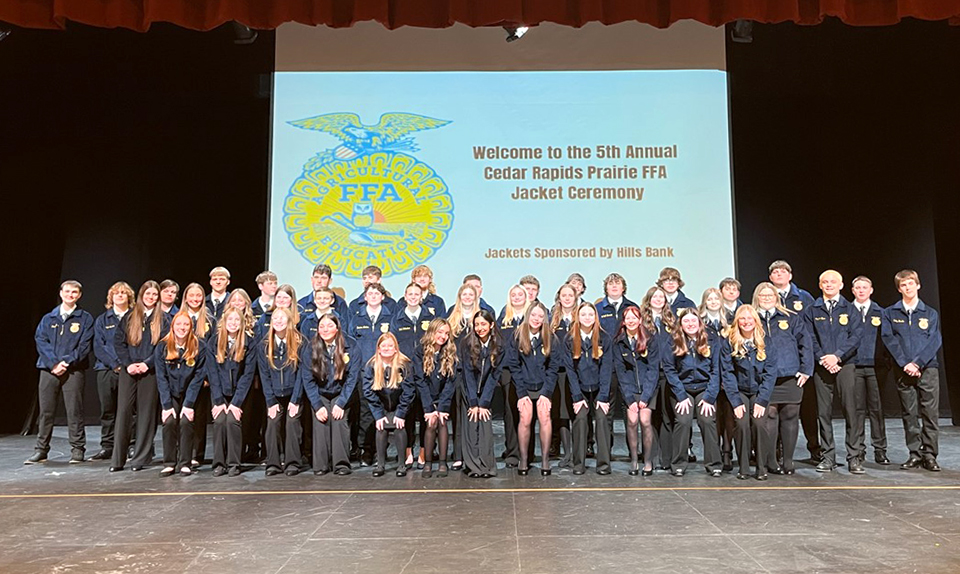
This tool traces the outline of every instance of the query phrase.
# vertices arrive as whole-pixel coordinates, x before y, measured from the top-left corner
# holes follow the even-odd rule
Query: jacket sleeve
[[[916,356],[914,361],[921,369],[936,359],[939,350],[942,344],[942,337],[939,322],[939,317],[937,313],[930,308],[930,313],[928,329],[930,333],[926,342]]]
[[[345,351],[346,369],[345,378],[341,392],[336,403],[341,409],[345,409],[351,397],[354,393],[361,379],[363,367],[360,360],[361,354],[357,345],[351,344],[346,347]]]
[[[906,357],[899,340],[896,336],[893,330],[893,324],[889,309],[885,309],[882,313],[881,332],[881,338],[890,355],[897,365],[901,368],[905,367],[910,362]]]
[[[247,340],[247,348],[244,354],[243,364],[240,368],[238,379],[231,404],[238,406],[242,405],[253,384],[256,370],[255,347],[255,343],[250,339]]]
[[[501,362],[503,368],[509,369],[518,397],[526,396],[527,391],[523,373],[522,359],[519,349],[519,344],[514,336],[506,346],[503,354],[504,356]]]
[[[170,385],[169,374],[167,366],[165,345],[157,345],[154,350],[156,380],[160,403],[164,410],[168,410],[174,407]]]
[[[455,365],[454,372],[451,376],[443,378],[443,385],[440,392],[438,407],[441,413],[450,413],[455,392],[458,382],[459,377],[463,377],[463,369],[459,362]]]
[[[545,379],[540,392],[541,396],[545,396],[551,400],[556,387],[559,371],[563,361],[563,351],[559,348],[553,348],[549,356],[545,358],[546,362],[544,375]]]
[[[489,409],[491,405],[495,391],[498,385],[499,376],[502,371],[502,366],[504,357],[502,353],[496,357],[495,363],[491,360],[490,372],[483,383],[483,385],[478,403],[479,406],[485,409]]]
[[[362,384],[362,392],[368,403],[369,408],[373,416],[375,421],[379,420],[385,417],[384,409],[377,393],[372,389],[374,376],[373,368],[369,365],[363,367]]]
[[[312,356],[311,345],[307,344],[301,344],[298,352],[299,354],[294,385],[291,397],[291,401],[295,402],[300,405],[305,392],[305,378],[310,370],[310,365],[312,361]]]
[[[272,386],[272,370],[266,356],[264,348],[262,344],[256,344],[256,358],[260,375],[262,390],[268,409],[278,404],[275,393]]]
[[[641,381],[641,398],[644,403],[649,405],[659,385],[659,378],[661,366],[660,359],[660,343],[652,336],[648,341],[646,353],[646,366],[643,370]],[[641,362],[638,360],[637,368],[639,371]]]
[[[434,412],[432,396],[429,385],[429,378],[425,375],[423,366],[424,354],[423,349],[418,346],[415,351],[412,365],[414,372],[414,384],[418,392],[420,398],[424,413],[427,414]],[[435,369],[440,368],[436,364]]]
[[[668,383],[677,401],[681,402],[689,398],[680,379],[676,364],[678,357],[667,349],[662,355],[661,364]]]
[[[119,366],[124,368],[132,364],[127,339],[127,322],[130,315],[129,311],[119,323],[114,333],[114,348],[118,358]]]
[[[404,377],[401,383],[401,395],[398,407],[396,413],[397,417],[405,419],[408,412],[412,404],[416,398],[416,387],[414,381],[414,375],[415,369],[409,367],[405,370]]]
[[[110,336],[112,333],[106,329],[106,314],[102,314],[95,322],[94,330],[95,334],[94,339],[94,350],[96,358],[110,369],[115,370],[121,366],[115,347],[115,342],[114,337]],[[119,329],[119,325],[113,330],[115,331]]]
[[[478,386],[479,382],[477,379],[478,374],[473,367],[466,344],[461,352],[461,364],[463,365],[464,391],[466,400],[470,408],[477,407],[479,390]],[[480,375],[482,375],[482,362]]]
[[[801,374],[812,376],[815,362],[815,352],[813,346],[813,342],[812,327],[805,323],[803,319],[801,318],[794,322],[793,329],[796,340],[800,362]]]
[[[711,344],[710,363],[710,375],[704,400],[709,403],[715,405],[721,389],[721,377],[720,356],[722,353],[719,345]]]
[[[205,367],[207,379],[209,382],[212,406],[217,406],[224,405],[225,401],[223,390],[223,384],[221,378],[221,371],[216,360],[216,354],[217,342],[215,338],[210,345],[207,345],[205,349],[206,353]],[[226,362],[230,358],[226,358],[224,367],[227,368]]]
[[[847,337],[843,344],[837,349],[837,354],[842,364],[846,364],[854,359],[858,350],[863,332],[863,322],[852,314],[848,316]],[[855,307],[849,305],[851,311],[856,311]]]
[[[195,360],[196,363],[185,393],[184,403],[183,407],[194,408],[195,404],[206,375],[205,367],[206,361],[206,347],[201,341],[199,351]]]
[[[732,356],[732,348],[729,341],[725,340],[721,346],[720,359],[722,386],[727,397],[733,408],[737,408],[743,404],[739,391],[734,364],[734,360]]]
[[[776,382],[776,378],[775,366],[776,362],[775,357],[771,356],[776,352],[771,348],[767,348],[767,358],[763,362],[763,367],[760,374],[760,385],[756,403],[765,408],[769,406],[770,401]],[[746,413],[746,416],[752,416],[752,413]]]
[[[570,392],[572,403],[577,403],[583,401],[584,399],[579,382],[579,375],[577,367],[579,361],[575,361],[572,356],[572,337],[566,337],[564,345],[564,359],[567,375],[567,381]]]
[[[74,366],[88,357],[91,351],[94,332],[94,328],[92,316],[85,311],[81,313],[81,330],[78,343],[68,354],[63,360],[69,365]]]
[[[601,341],[602,343],[602,356],[600,357],[599,374],[600,379],[599,384],[600,390],[598,396],[599,402],[610,403],[612,391],[611,387],[613,368],[613,363],[616,359],[613,346],[609,337],[603,337]]]
[[[623,397],[626,404],[632,404],[633,394],[640,391],[640,388],[634,389],[635,381],[635,374],[628,371],[626,359],[623,354],[623,350],[618,342],[613,342],[613,351],[615,355],[613,358],[614,369],[617,375],[620,392]],[[640,365],[637,365],[638,370]]]
[[[48,316],[44,315],[37,327],[35,334],[35,338],[38,355],[38,365],[43,368],[49,370],[53,369],[58,362],[54,355],[54,346],[49,333],[54,329],[46,327]]]

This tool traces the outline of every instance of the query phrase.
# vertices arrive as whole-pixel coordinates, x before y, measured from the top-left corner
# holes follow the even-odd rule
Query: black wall
[[[273,68],[273,33],[263,33],[253,46],[234,46],[229,28],[202,34],[159,25],[146,34],[72,26],[65,32],[16,30],[0,47],[0,180],[4,204],[0,223],[7,273],[4,289],[8,326],[2,361],[8,366],[1,382],[0,432],[17,431],[32,402],[36,379],[33,331],[41,315],[56,305],[59,280],[76,277],[86,286],[82,306],[98,315],[107,286],[121,277],[135,287],[146,278],[207,282],[207,272],[216,263],[230,268],[235,284],[255,293],[253,279],[265,262],[270,103],[265,75]],[[943,310],[947,358],[960,353],[960,312],[957,270],[951,265],[959,238],[951,199],[960,187],[957,102],[960,98],[960,27],[909,21],[894,27],[862,29],[829,22],[817,27],[782,25],[756,26],[752,45],[728,44],[739,268],[745,286],[765,278],[768,262],[783,257],[793,264],[797,283],[814,292],[819,271],[832,266],[849,278],[862,273],[875,278],[878,302],[894,302],[893,274],[902,267],[914,267],[922,274],[924,299]],[[88,418],[96,418],[97,400],[88,401]],[[91,377],[87,396],[96,397]]]

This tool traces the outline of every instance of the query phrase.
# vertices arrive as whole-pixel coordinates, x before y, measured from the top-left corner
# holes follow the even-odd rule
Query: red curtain
[[[638,21],[664,28],[679,20],[690,19],[716,26],[741,18],[767,23],[790,21],[805,24],[817,24],[827,17],[837,17],[848,24],[867,26],[893,24],[906,17],[960,23],[960,0],[0,0],[0,21],[31,28],[58,28],[70,21],[101,27],[120,27],[145,32],[153,22],[170,22],[189,29],[208,30],[234,19],[256,29],[271,29],[290,21],[313,25],[347,27],[356,22],[374,20],[391,29],[403,26],[442,28],[458,23],[474,26],[498,25],[509,22],[532,24],[549,22],[578,27],[593,21],[610,24],[626,21]]]

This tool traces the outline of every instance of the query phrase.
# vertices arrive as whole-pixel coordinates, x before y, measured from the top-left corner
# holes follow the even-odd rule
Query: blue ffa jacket
[[[661,342],[659,338],[652,335],[648,335],[647,347],[643,353],[638,354],[635,348],[630,346],[628,336],[624,333],[617,338],[613,350],[615,367],[622,395],[627,403],[632,403],[634,395],[640,395],[640,400],[646,404],[650,403],[657,388],[659,380]]]
[[[697,305],[680,290],[678,289],[675,297],[670,306],[675,316],[681,309],[690,308],[697,308]]]
[[[412,360],[420,345],[420,341],[435,316],[428,311],[425,307],[421,306],[419,316],[416,321],[412,321],[406,313],[406,306],[396,311],[391,318],[389,329],[397,338],[400,351],[407,357]]]
[[[309,314],[313,314],[316,310],[316,305],[314,301],[314,295],[312,292],[301,298],[297,303],[300,315]],[[341,317],[348,317],[348,306],[345,300],[334,292],[334,301],[330,309],[334,311]],[[386,298],[383,300],[386,302]]]
[[[460,361],[463,366],[463,373],[465,394],[469,407],[481,407],[489,410],[495,390],[501,377],[501,371],[504,366],[505,349],[501,348],[497,355],[491,359],[489,351],[489,346],[481,347],[481,351],[478,365],[473,364],[467,343],[460,346]],[[504,342],[504,346],[510,343]]]
[[[728,325],[732,325],[734,321],[736,311],[744,304],[738,299],[735,303],[734,309],[732,311],[725,306],[725,305],[721,307],[721,312],[725,314]]]
[[[826,303],[821,296],[808,311],[808,319],[812,326],[814,357],[817,361],[825,355],[833,354],[839,357],[841,364],[851,363],[854,359],[860,344],[863,326],[862,321],[858,320],[859,314],[856,308],[840,295],[832,312],[827,311]]]
[[[434,371],[428,375],[424,373],[423,360],[425,351],[422,347],[418,347],[414,359],[414,373],[416,386],[423,406],[424,413],[428,414],[437,411],[449,414],[457,382],[457,377],[462,376],[460,363],[458,360],[453,374],[449,376],[440,375],[439,353],[434,355]],[[448,344],[454,344],[451,340]]]
[[[118,370],[121,366],[115,347],[115,335],[121,321],[112,307],[96,318],[94,325],[94,339],[93,343],[95,359],[95,370]]]
[[[813,339],[803,314],[797,314],[787,315],[776,309],[772,309],[773,313],[769,319],[765,319],[763,310],[758,310],[765,333],[765,346],[776,377],[794,377],[799,373],[809,376],[813,375],[814,361]]]
[[[180,311],[180,309],[178,305],[175,304],[171,306],[170,310],[166,311],[167,316],[172,320],[175,315]]]
[[[347,316],[352,317],[357,314],[365,314],[366,302],[364,297],[365,292],[360,294],[360,296],[349,303],[347,310]],[[384,296],[381,305],[382,307],[388,314],[392,314],[397,307],[397,303],[392,297]]]
[[[422,307],[426,308],[434,317],[446,317],[447,311],[443,298],[433,293],[427,292],[421,303]]]
[[[63,320],[60,314],[59,305],[41,319],[36,329],[35,338],[38,353],[37,368],[51,370],[62,361],[69,365],[69,370],[86,369],[94,335],[94,321],[89,313],[77,307]]]
[[[921,369],[938,368],[937,354],[942,344],[938,312],[920,300],[912,313],[908,314],[904,308],[902,300],[883,311],[882,330],[882,339],[890,354],[899,367],[903,367],[910,363],[914,363]]]
[[[592,340],[581,340],[581,355],[579,359],[573,358],[573,336],[568,336],[554,343],[560,343],[560,349],[554,349],[552,354],[562,349],[563,363],[566,369],[571,397],[574,403],[584,400],[583,391],[598,392],[596,401],[606,403],[610,401],[611,393],[611,379],[613,371],[614,354],[610,335],[601,332],[599,337],[600,359],[594,359],[592,352]]]
[[[395,388],[385,387],[379,390],[373,390],[374,374],[373,364],[365,366],[363,372],[363,394],[367,401],[375,421],[387,417],[387,413],[394,412],[397,418],[405,419],[407,412],[415,397],[414,370],[412,363],[408,363],[403,369],[403,377],[400,385]],[[384,367],[384,378],[389,381],[391,370],[389,366]]]
[[[312,344],[303,344],[298,377],[297,388],[294,394],[301,396],[304,391],[315,411],[323,407],[321,397],[330,400],[338,396],[335,404],[344,410],[356,389],[362,366],[355,341],[348,337],[344,337],[344,349],[334,349],[333,353],[342,352],[345,364],[342,376],[337,379],[335,365],[333,360],[328,361],[328,372],[323,380],[318,381],[315,377],[312,369],[313,365]]]
[[[218,304],[214,304],[212,297],[212,293],[208,293],[205,298],[205,304],[208,310],[215,319],[219,320],[222,316],[226,303],[229,299],[230,295],[229,291],[225,292],[223,300]]]
[[[306,341],[311,341],[316,337],[319,318],[316,313],[316,309],[306,314],[301,314],[298,329],[305,338]],[[341,320],[341,329],[346,330],[349,326],[343,321],[343,316],[331,307],[330,313]]]
[[[206,350],[204,342],[200,340],[197,355],[194,359],[186,360],[182,357],[183,351],[179,352],[178,358],[171,360],[166,359],[166,344],[162,342],[157,345],[154,354],[154,358],[160,402],[164,410],[174,408],[174,398],[182,402],[182,406],[186,408],[193,408],[202,385],[206,374],[205,367]]]
[[[707,317],[703,317],[703,321],[707,331],[710,341],[718,344],[722,343],[722,340],[726,338],[722,325],[719,320],[711,320],[708,315]]]
[[[262,316],[270,310],[263,307],[260,302],[260,298],[258,297],[253,300],[251,307],[251,312],[253,316],[255,322],[258,322],[261,316]],[[272,309],[272,304],[270,308]]]
[[[604,297],[596,306],[599,318],[601,329],[611,337],[616,336],[622,320],[624,311],[627,307],[634,306],[640,306],[623,296],[619,308],[615,310],[615,306],[609,302],[608,298]]]
[[[239,363],[234,360],[232,353],[228,351],[223,363],[218,363],[216,356],[218,340],[215,334],[207,348],[206,366],[212,401],[214,406],[227,405],[241,406],[252,384],[256,368],[256,343],[251,336],[246,337],[244,355],[243,359]]]
[[[289,401],[299,405],[301,396],[293,391],[298,387],[297,382],[298,373],[295,364],[285,364],[288,352],[288,344],[284,344],[282,349],[278,349],[274,357],[275,367],[271,365],[266,354],[266,340],[262,339],[255,344],[258,368],[263,392],[267,406],[271,407],[278,404],[278,398],[289,397]],[[302,346],[310,347],[306,342],[301,342]],[[266,336],[272,336],[269,332]]]
[[[810,293],[802,289],[799,289],[792,281],[789,286],[789,290],[785,297],[783,296],[780,297],[781,303],[786,309],[799,313],[803,313],[814,304],[814,299]]]
[[[479,308],[487,310],[490,314],[496,316],[496,313],[492,306],[491,306],[480,296],[479,303]]]
[[[191,319],[196,334],[200,339],[205,341],[216,336],[217,319],[211,316],[208,311],[206,332],[202,333],[196,332],[197,324],[197,318],[192,316]]]
[[[728,340],[723,341],[721,356],[721,363],[724,391],[734,409],[744,404],[739,393],[757,397],[756,403],[766,408],[769,404],[777,377],[774,371],[774,362],[766,351],[761,358],[755,347],[751,347],[744,357],[735,357],[732,353],[732,346]],[[753,416],[750,412],[745,416]]]
[[[537,336],[533,342],[531,353],[527,356],[520,352],[518,342],[515,337],[511,337],[506,349],[506,361],[519,398],[527,397],[529,392],[537,392],[542,396],[552,397],[557,380],[559,368],[563,361],[562,356],[562,348],[555,344],[549,355],[544,355],[542,347],[542,336]]]
[[[352,315],[347,333],[358,344],[362,365],[366,363],[376,352],[377,341],[382,334],[389,332],[392,315],[386,307],[382,306],[376,321],[372,322],[366,311],[366,305],[362,305],[360,314]]]
[[[678,402],[686,401],[690,394],[706,391],[703,400],[711,405],[716,403],[720,390],[721,383],[720,350],[719,345],[709,345],[709,356],[704,356],[695,351],[688,342],[689,353],[681,357],[674,355],[671,348],[665,349],[662,355],[662,362],[666,378]]]
[[[883,313],[883,308],[871,300],[869,306],[864,314],[857,309],[855,302],[851,304],[852,319],[860,319],[862,326],[860,344],[856,353],[855,362],[858,367],[872,367],[878,363],[886,364],[884,348],[880,338]]]
[[[151,325],[152,315],[144,318],[140,344],[135,347],[129,345],[127,339],[127,326],[133,311],[129,311],[123,318],[115,331],[114,345],[122,368],[132,364],[144,362],[150,370],[155,370],[154,357],[155,345],[151,341]],[[158,342],[166,335],[170,325],[170,318],[163,313],[162,319],[162,327],[158,338]],[[162,313],[157,306],[153,313]]]

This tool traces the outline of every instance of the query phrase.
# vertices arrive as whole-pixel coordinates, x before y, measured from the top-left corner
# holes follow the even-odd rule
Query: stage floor
[[[796,476],[740,481],[731,474],[711,479],[697,464],[681,479],[660,472],[649,478],[628,476],[620,424],[612,476],[577,475],[554,468],[553,477],[521,476],[508,469],[492,480],[471,479],[454,472],[446,478],[422,479],[417,471],[399,479],[391,474],[375,479],[366,467],[347,477],[312,475],[264,477],[263,467],[250,467],[242,476],[213,478],[207,464],[197,476],[159,479],[159,465],[137,472],[107,473],[108,461],[69,465],[66,429],[57,426],[49,463],[24,467],[21,462],[32,454],[35,437],[0,437],[0,571],[4,574],[42,572],[242,572],[259,573],[315,572],[426,573],[562,573],[566,572],[853,573],[884,572],[956,573],[960,565],[960,429],[941,420],[941,473],[898,470],[906,455],[899,421],[887,420],[892,466],[876,466],[869,445],[865,476],[852,476],[843,468],[829,475],[817,474],[809,463],[799,463]],[[98,427],[88,427],[88,455],[97,451]],[[843,423],[835,421],[837,443],[843,445]],[[797,456],[807,455],[801,440]]]

